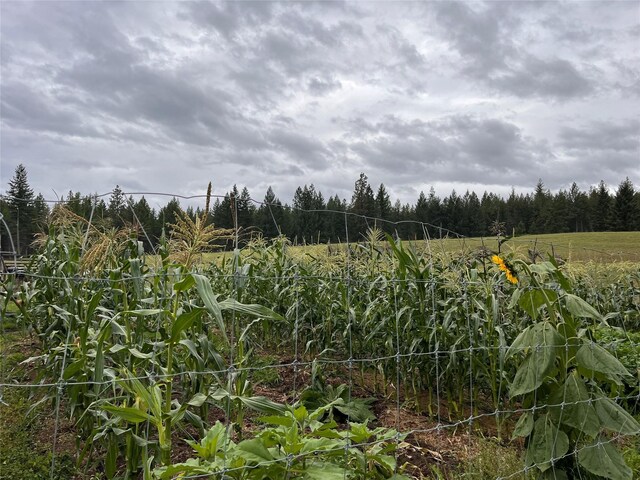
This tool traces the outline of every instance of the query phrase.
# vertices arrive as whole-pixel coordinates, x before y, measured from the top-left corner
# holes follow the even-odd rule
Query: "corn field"
[[[47,404],[55,414],[51,464],[56,462],[58,428],[62,421],[73,426],[78,478],[353,479],[445,478],[444,468],[419,445],[420,437],[444,435],[470,443],[476,436],[489,435],[519,451],[519,468],[501,474],[501,478],[588,479],[636,479],[621,452],[640,432],[640,345],[640,269],[630,269],[605,286],[561,267],[553,257],[531,264],[515,255],[481,250],[467,255],[432,251],[429,241],[403,243],[373,227],[361,241],[296,252],[284,236],[268,242],[255,237],[245,248],[213,257],[204,254],[215,239],[235,235],[183,214],[172,238],[162,238],[155,255],[146,256],[133,230],[108,230],[90,224],[59,207],[22,281],[8,275],[3,281],[2,319],[14,308],[17,326],[37,340],[37,351],[24,362],[33,369],[33,377],[22,383],[7,383],[4,369],[1,390],[29,389],[34,406]]]

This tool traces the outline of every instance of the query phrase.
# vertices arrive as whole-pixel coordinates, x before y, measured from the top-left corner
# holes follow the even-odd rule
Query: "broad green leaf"
[[[521,295],[518,301],[518,305],[530,315],[532,319],[537,320],[541,308],[546,305],[546,302],[552,303],[556,301],[558,297],[557,293],[550,289],[536,289],[532,290],[524,291]]]
[[[592,306],[584,300],[576,295],[570,294],[566,294],[564,298],[566,307],[569,312],[573,315],[580,318],[588,318],[600,320],[603,318],[598,311]]]
[[[512,344],[507,351],[506,358],[508,358],[517,353],[521,352],[521,351],[531,347],[532,343],[532,338],[533,336],[531,330],[532,327],[527,327],[518,335]]]
[[[294,421],[293,417],[281,415],[275,415],[273,416],[266,416],[258,418],[259,421],[273,425],[277,425],[289,427],[293,425]]]
[[[554,468],[551,468],[543,473],[539,480],[569,480],[569,479],[565,471]]]
[[[526,437],[530,434],[533,429],[534,425],[534,418],[531,412],[528,411],[523,413],[516,424],[512,435],[512,439],[519,437]]]
[[[103,346],[102,342],[99,342],[96,349],[95,365],[94,370],[94,382],[96,382],[94,385],[94,392],[97,396],[99,394],[100,384],[103,380],[104,364],[104,359]]]
[[[153,357],[153,353],[144,353],[135,348],[129,348],[128,351],[135,357],[141,359],[149,359]]]
[[[122,350],[126,350],[128,348],[124,345],[118,344],[114,344],[109,350],[109,353],[116,353]]]
[[[125,389],[139,397],[145,402],[155,418],[159,420],[162,416],[162,401],[160,389],[158,386],[151,386],[148,388],[143,385],[140,380],[136,378],[127,370],[125,370],[125,379],[119,382]]]
[[[216,321],[221,334],[224,338],[226,344],[228,345],[229,341],[228,340],[220,306],[217,300],[218,296],[213,293],[210,281],[207,277],[197,274],[191,274],[196,284],[198,292],[207,310],[213,317]]]
[[[174,343],[178,342],[183,331],[191,327],[196,320],[198,320],[205,310],[201,308],[195,308],[190,311],[182,313],[178,317],[173,323],[171,330],[170,341]]]
[[[308,418],[308,412],[307,408],[303,405],[298,406],[293,412],[293,414],[296,420],[300,423],[301,423],[306,419]]]
[[[136,408],[128,407],[119,407],[111,405],[104,405],[102,409],[115,415],[130,423],[140,423],[146,421],[151,421],[152,417],[148,414]]]
[[[169,313],[165,310],[159,309],[138,309],[134,310],[130,310],[121,312],[123,314],[128,314],[134,316],[152,316],[157,315],[161,313]]]
[[[371,420],[375,418],[375,416],[367,404],[363,401],[358,399],[358,400],[347,402],[341,405],[339,404],[335,406],[336,410],[349,417],[349,419],[353,421],[362,422],[366,420]]]
[[[600,420],[589,400],[591,398],[582,378],[575,369],[567,378],[563,386],[557,388],[551,398],[551,404],[555,406],[549,408],[554,420],[568,426],[575,428],[591,437],[595,437],[600,430]]]
[[[349,472],[342,468],[334,464],[315,462],[305,469],[305,474],[303,478],[307,480],[343,480],[347,477]]]
[[[181,292],[186,291],[192,287],[195,283],[194,279],[192,275],[188,275],[180,281],[176,282],[173,286],[174,291],[179,292]]]
[[[551,263],[547,261],[542,262],[529,265],[529,268],[532,273],[545,274],[553,273],[556,271],[556,267]]]
[[[204,361],[198,352],[198,350],[194,342],[190,339],[183,339],[178,342],[178,343],[185,346],[189,350],[190,354],[194,357],[199,364],[203,364],[205,362]]]
[[[237,398],[244,404],[248,407],[256,411],[263,413],[277,414],[282,413],[286,410],[285,406],[272,401],[265,397],[259,396],[246,397],[242,396],[238,396]]]
[[[600,421],[594,408],[589,401],[590,397],[582,378],[575,369],[567,378],[563,386],[558,388],[551,398],[551,404],[557,406],[550,407],[550,411],[555,421],[575,428],[593,438],[597,435],[600,429]]]
[[[640,424],[626,411],[619,405],[609,398],[602,396],[594,400],[595,410],[601,421],[604,429],[628,435],[640,435]]]
[[[284,317],[276,313],[270,309],[264,306],[256,304],[243,304],[233,299],[226,299],[219,303],[219,305],[221,310],[230,310],[249,315],[281,321],[285,321]]]
[[[82,371],[85,365],[85,361],[86,360],[82,359],[68,365],[65,369],[63,373],[63,380],[67,380],[75,376],[78,372]]]
[[[578,453],[578,460],[579,464],[592,474],[613,480],[632,480],[633,474],[632,470],[626,465],[624,459],[615,446],[611,444],[609,440],[605,439],[603,443],[602,438],[599,438],[591,444],[580,449]]]
[[[304,440],[304,444],[300,452],[301,454],[311,452],[326,450],[333,450],[339,448],[343,443],[343,442],[328,438],[324,437],[319,438],[313,438]]]
[[[203,405],[206,401],[208,397],[208,396],[202,393],[196,393],[187,404],[191,406],[199,407]]]
[[[605,349],[594,343],[588,343],[579,348],[576,357],[576,362],[580,367],[602,373],[606,375],[623,376],[629,376],[631,375],[623,365],[612,355]]]
[[[85,315],[85,321],[89,321],[92,317],[102,298],[104,291],[105,290],[101,289],[96,291],[96,292],[92,297],[86,310]]]
[[[125,328],[119,324],[116,320],[117,314],[116,317],[115,317],[110,320],[112,331],[114,334],[119,335],[126,337],[127,337],[127,333]]]
[[[568,452],[569,446],[569,440],[566,434],[555,425],[551,419],[550,415],[547,414],[539,418],[535,423],[532,437],[527,449],[527,464],[534,465],[543,472],[552,467],[552,460],[560,459]]]
[[[533,345],[529,353],[518,369],[510,388],[510,394],[512,397],[530,392],[541,386],[550,370],[553,368],[556,356],[556,350],[560,337],[552,326],[547,322],[535,326],[541,325],[541,327],[532,329],[532,340]]]
[[[256,463],[261,463],[267,461],[273,461],[274,457],[264,445],[258,437],[253,439],[247,440],[241,442],[237,445],[237,449],[243,452],[242,456],[249,462]]]

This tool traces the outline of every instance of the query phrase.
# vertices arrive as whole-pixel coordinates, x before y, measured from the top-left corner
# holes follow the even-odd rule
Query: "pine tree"
[[[153,233],[153,228],[156,222],[155,213],[151,208],[144,196],[142,196],[139,201],[134,204],[133,211],[135,214],[135,222],[139,228],[139,238],[143,243],[145,251],[152,251]]]
[[[365,234],[368,227],[373,225],[372,220],[363,217],[370,217],[373,219],[376,215],[376,204],[372,188],[369,184],[367,176],[362,172],[359,178],[355,183],[354,191],[350,207],[350,212],[358,215],[351,218],[349,224],[349,232],[350,240],[359,240]]]
[[[327,212],[324,217],[324,229],[327,235],[328,240],[334,243],[344,241],[346,235],[345,226],[345,221],[346,201],[339,198],[337,194],[328,199],[326,206]]]
[[[254,219],[255,207],[252,201],[247,187],[243,187],[243,188],[240,194],[237,198],[237,205],[238,225],[243,228],[246,229],[253,226],[255,222]]]
[[[390,220],[392,207],[389,195],[383,183],[381,183],[378,189],[375,200],[376,208],[376,217],[382,220]],[[379,222],[379,226],[383,231],[390,232],[393,230],[391,225],[387,222]]]
[[[26,253],[33,239],[33,234],[37,231],[34,220],[35,209],[34,200],[34,192],[28,183],[27,172],[25,166],[21,164],[16,167],[14,176],[9,183],[8,195],[9,225],[13,235],[16,249],[19,256]]]
[[[157,222],[158,226],[156,230],[158,233],[157,238],[159,239],[163,231],[164,231],[167,236],[171,233],[167,230],[169,225],[176,224],[177,220],[178,213],[181,209],[179,202],[174,196],[165,206],[161,208],[158,214]]]
[[[533,218],[530,229],[531,233],[538,234],[549,233],[547,230],[547,223],[549,212],[549,207],[552,200],[551,193],[545,188],[541,178],[538,182],[533,197]]]
[[[284,211],[281,202],[275,195],[271,186],[269,186],[266,193],[262,204],[257,210],[255,216],[255,221],[256,225],[261,231],[265,238],[274,238],[278,236],[283,229]]]
[[[607,186],[604,181],[601,180],[596,190],[592,188],[589,199],[593,218],[593,227],[594,231],[608,231],[611,227],[611,222],[612,200]]]
[[[111,221],[111,223],[114,227],[119,228],[125,224],[124,217],[126,206],[126,198],[119,185],[116,185],[110,197],[107,213]]]
[[[633,185],[628,176],[619,186],[614,199],[614,205],[613,209],[614,215],[613,219],[616,230],[621,231],[630,231],[634,229],[639,214],[634,197],[635,194]]]
[[[309,186],[305,185],[303,188],[297,187],[293,201],[293,228],[294,234],[299,242],[309,243],[324,242],[327,236],[324,230],[324,211],[326,207],[322,193],[316,190],[313,184]]]

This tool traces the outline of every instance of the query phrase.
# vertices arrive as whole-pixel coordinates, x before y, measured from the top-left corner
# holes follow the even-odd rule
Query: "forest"
[[[328,198],[312,184],[298,187],[290,203],[283,203],[270,186],[262,200],[255,200],[246,186],[241,188],[236,185],[224,195],[214,196],[208,218],[219,228],[238,229],[240,244],[259,234],[268,239],[282,234],[298,244],[336,243],[361,239],[369,227],[375,226],[402,239],[454,237],[458,236],[477,237],[495,235],[495,226],[499,224],[505,235],[604,231],[640,231],[640,193],[627,176],[614,190],[603,181],[583,192],[575,182],[567,189],[551,192],[540,178],[531,193],[517,193],[514,189],[506,198],[491,192],[476,193],[468,191],[461,195],[454,190],[445,198],[438,197],[432,187],[428,193],[421,192],[413,204],[392,200],[384,184],[380,184],[376,191],[363,172],[355,182],[352,198],[348,201],[335,195]],[[166,204],[157,210],[151,207],[144,195],[135,198],[116,186],[108,196],[70,191],[56,202],[64,202],[71,211],[81,217],[116,229],[126,225],[136,227],[147,252],[151,250],[163,234],[170,235],[178,211],[182,208],[179,198],[169,196]],[[0,211],[14,235],[15,248],[20,255],[29,253],[35,235],[42,230],[52,204],[40,193],[36,194],[29,184],[26,168],[19,164],[5,194],[0,199]],[[0,240],[3,251],[10,251],[6,228]],[[201,209],[188,206],[185,211],[193,218],[202,214]],[[226,246],[230,248],[235,240],[230,238]]]

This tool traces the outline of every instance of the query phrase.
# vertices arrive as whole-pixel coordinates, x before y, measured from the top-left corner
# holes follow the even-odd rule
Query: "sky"
[[[640,188],[640,1],[520,2],[190,2],[104,1],[30,2],[0,1],[0,191],[4,193],[18,163],[26,166],[31,186],[50,200],[69,192],[106,193],[118,185],[126,192],[164,192],[185,195],[204,194],[210,180],[215,194],[224,194],[232,185],[247,186],[253,199],[262,200],[269,185],[283,202],[290,202],[297,186],[313,183],[326,197],[336,194],[349,201],[360,172],[365,172],[374,189],[383,182],[393,199],[414,203],[421,189],[446,197],[451,191],[532,192],[539,178],[550,191],[568,188],[574,180],[584,191],[603,180],[614,189],[627,177]],[[147,195],[154,207],[167,200]]]

